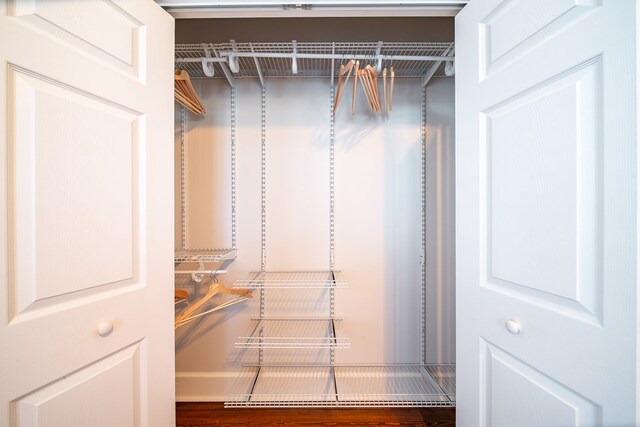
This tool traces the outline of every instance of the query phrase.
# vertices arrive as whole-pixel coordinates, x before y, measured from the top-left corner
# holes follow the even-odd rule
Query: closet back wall
[[[420,247],[421,243],[420,204],[420,85],[417,79],[397,79],[392,114],[386,115],[367,113],[362,92],[356,116],[350,115],[350,96],[346,96],[336,116],[335,184],[336,268],[349,283],[348,289],[336,291],[337,315],[343,318],[337,334],[350,337],[351,349],[336,351],[336,363],[383,363],[420,362]],[[330,92],[328,79],[268,79],[267,84],[266,246],[267,270],[326,270],[329,266],[329,152]],[[434,153],[428,173],[428,199],[429,261],[442,264],[429,275],[428,349],[431,362],[454,362],[453,299],[453,207],[453,79],[434,79],[428,90],[428,112],[429,122],[426,151]],[[195,87],[208,111],[202,119],[187,113],[186,127],[187,245],[191,247],[229,247],[231,243],[230,188],[230,90],[225,79],[194,80]],[[240,304],[176,331],[177,400],[222,400],[236,372],[251,354],[233,348],[238,336],[250,333],[250,318],[258,314],[255,301],[249,304]],[[230,273],[220,279],[228,286],[260,267],[260,144],[260,88],[256,80],[237,80],[237,220],[238,258],[225,267]],[[176,112],[176,160],[180,164],[180,108]],[[176,242],[180,242],[180,199],[177,191]],[[321,360],[317,350],[299,350],[310,360]],[[180,185],[179,168],[176,175],[176,188]]]

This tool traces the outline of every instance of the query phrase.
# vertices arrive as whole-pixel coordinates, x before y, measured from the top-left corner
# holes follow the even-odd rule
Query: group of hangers
[[[352,73],[354,77],[352,93],[352,114],[355,114],[356,97],[358,82],[359,80],[368,102],[369,107],[371,112],[383,112],[387,113],[392,111],[392,103],[395,74],[393,66],[391,66],[389,72],[390,82],[387,86],[387,67],[383,69],[383,101],[381,103],[378,79],[378,73],[374,67],[369,64],[360,69],[360,61],[351,60],[345,65],[341,65],[338,74],[338,78],[337,89],[333,109],[334,115],[339,105]]]
[[[174,96],[176,101],[197,115],[204,115],[206,111],[202,103],[196,93],[193,87],[188,73],[184,70],[176,70],[174,74]]]
[[[220,310],[244,301],[253,297],[251,291],[243,289],[231,289],[227,288],[216,280],[215,275],[212,275],[208,290],[205,295],[190,305],[181,313],[175,318],[175,328],[182,326],[198,318]],[[198,310],[218,294],[232,295],[236,297],[205,311],[195,314]],[[189,300],[189,293],[185,290],[175,290],[174,304],[179,304]]]

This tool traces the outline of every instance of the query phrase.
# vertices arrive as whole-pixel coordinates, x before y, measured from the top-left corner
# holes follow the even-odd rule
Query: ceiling
[[[320,17],[389,17],[394,16],[401,17],[454,17],[469,0],[319,0],[291,1],[273,0],[154,0],[177,19],[228,18],[263,18],[270,17],[274,18],[291,17],[299,18]]]

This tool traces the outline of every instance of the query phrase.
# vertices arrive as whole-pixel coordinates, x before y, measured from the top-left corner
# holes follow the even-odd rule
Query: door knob
[[[505,326],[508,331],[514,335],[519,333],[520,331],[520,325],[515,321],[510,319],[505,322]]]
[[[101,337],[105,337],[109,335],[113,330],[114,326],[112,322],[103,322],[99,324],[97,329],[98,333]]]

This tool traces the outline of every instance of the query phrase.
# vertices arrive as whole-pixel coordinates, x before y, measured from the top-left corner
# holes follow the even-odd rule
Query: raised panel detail
[[[526,300],[556,308],[596,323],[600,321],[602,291],[601,287],[602,255],[600,251],[602,235],[602,149],[601,124],[597,114],[601,88],[600,59],[596,58],[524,93],[515,96],[483,112],[481,119],[486,163],[485,173],[487,197],[486,218],[487,247],[486,252],[487,286],[507,292]]]
[[[110,284],[130,284],[136,282],[138,274],[138,177],[141,171],[137,152],[144,119],[137,113],[27,71],[9,67],[9,191],[10,221],[9,276],[13,315],[20,313],[37,302],[50,306],[59,299],[77,296],[86,290]]]
[[[57,1],[45,0],[10,0],[8,6],[9,15],[17,17],[56,37],[73,42],[84,50],[99,56],[113,64],[129,70],[138,75],[140,71],[139,67],[142,62],[140,56],[142,52],[141,48],[144,44],[144,27],[141,23],[110,0],[96,0],[68,1],[64,8],[58,7]]]
[[[481,375],[485,389],[481,394],[482,398],[481,419],[480,425],[484,427],[519,427],[594,426],[601,425],[601,408],[591,401],[517,358],[481,339]]]
[[[60,426],[73,427],[124,427],[140,425],[140,397],[141,371],[140,367],[141,347],[138,343],[112,355],[12,402],[14,419],[11,425],[18,427],[56,427]]]
[[[490,73],[494,67],[498,68],[530,50],[553,34],[559,32],[564,28],[582,17],[590,10],[600,5],[601,0],[505,0],[491,14],[481,22],[479,27],[481,44],[481,69],[485,75]]]

